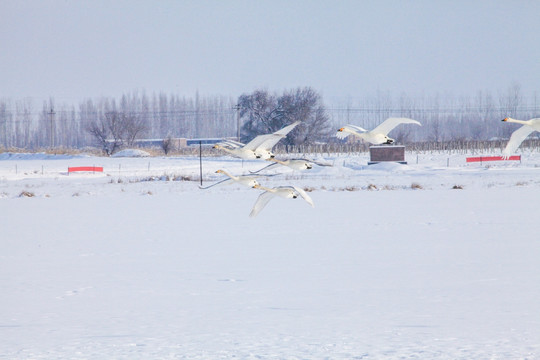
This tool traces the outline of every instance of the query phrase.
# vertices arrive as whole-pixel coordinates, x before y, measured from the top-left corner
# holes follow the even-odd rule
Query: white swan
[[[297,121],[273,133],[272,135],[281,136],[281,138],[276,137],[272,137],[265,140],[256,148],[255,153],[265,160],[271,159],[275,156],[272,151],[272,149],[277,143],[282,138],[286,137],[288,133],[292,131],[297,125],[301,123],[300,121]]]
[[[294,170],[308,170],[313,168],[313,162],[311,162],[306,159],[293,159],[281,160],[273,158],[274,159],[269,159],[269,160],[281,165],[286,166]]]
[[[298,121],[281,129],[271,134],[258,135],[248,143],[246,144],[231,140],[226,140],[213,146],[215,148],[223,150],[234,156],[244,159],[267,159],[275,157],[271,150],[282,138],[286,137],[289,132],[301,122]]]
[[[346,125],[338,130],[336,136],[341,139],[345,138],[351,134],[352,134],[372,144],[391,144],[395,141],[387,136],[390,131],[400,124],[414,124],[421,125],[421,123],[415,120],[407,118],[389,118],[372,130],[370,131],[355,125]]]
[[[295,199],[299,196],[303,198],[307,203],[314,207],[314,203],[307,193],[302,189],[298,187],[294,186],[281,186],[273,188],[266,188],[258,185],[254,188],[265,190],[257,199],[250,213],[250,217],[255,217],[267,204],[272,198],[276,196],[284,198],[291,198]]]
[[[260,135],[251,140],[249,143],[245,144],[231,140],[227,140],[223,142],[214,145],[213,148],[220,149],[236,157],[248,160],[261,158],[260,154],[256,153],[256,149],[262,144],[270,139],[275,138],[276,144],[283,136],[281,135],[268,134],[264,135]]]
[[[250,176],[235,176],[224,170],[220,169],[215,172],[224,174],[229,177],[225,179],[206,187],[199,186],[200,189],[207,189],[214,186],[228,181],[230,182],[234,182],[253,188],[255,188],[260,185],[256,179],[256,177]]]
[[[503,157],[508,158],[512,154],[513,154],[528,135],[535,131],[540,131],[540,118],[535,118],[528,120],[518,120],[507,117],[501,121],[506,122],[511,122],[516,123],[524,125],[513,132],[503,152]]]
[[[332,166],[331,164],[323,163],[312,160],[304,159],[293,159],[281,160],[274,158],[273,158],[267,160],[272,161],[276,163],[274,163],[260,169],[256,171],[249,171],[252,173],[257,173],[263,170],[267,169],[271,167],[279,164],[290,168],[294,170],[309,170],[313,168],[314,164],[321,166]]]

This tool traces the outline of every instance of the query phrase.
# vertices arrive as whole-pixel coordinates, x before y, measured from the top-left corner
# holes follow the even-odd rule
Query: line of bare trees
[[[518,84],[513,84],[504,91],[494,95],[488,91],[478,91],[474,97],[459,97],[443,96],[439,94],[420,98],[412,98],[404,94],[398,97],[392,97],[389,93],[377,92],[374,96],[366,97],[355,103],[348,102],[341,104],[331,112],[334,122],[345,124],[350,123],[360,125],[368,129],[373,128],[389,117],[407,117],[415,119],[422,123],[423,127],[399,126],[392,132],[392,136],[398,141],[403,143],[414,142],[437,142],[483,140],[508,139],[511,133],[517,128],[501,122],[502,118],[509,117],[520,119],[527,119],[540,117],[540,98],[535,94],[528,97],[524,96]]]
[[[219,96],[203,97],[196,94],[194,98],[186,98],[175,95],[157,94],[149,96],[144,93],[132,93],[123,95],[120,99],[104,98],[97,100],[88,99],[76,105],[58,104],[52,99],[43,103],[38,110],[31,99],[14,100],[0,99],[0,148],[11,148],[32,149],[65,147],[70,148],[82,148],[92,146],[101,146],[104,138],[116,144],[109,147],[113,152],[118,146],[129,145],[136,139],[163,139],[167,137],[183,137],[187,138],[208,137],[221,137],[230,136],[236,132],[236,115],[233,109],[235,102],[232,98]]]
[[[125,94],[118,99],[110,98],[82,101],[78,105],[58,104],[52,99],[37,106],[31,99],[13,100],[0,98],[0,149],[18,148],[31,150],[54,147],[79,148],[99,145],[109,154],[124,146],[130,146],[136,139],[207,138],[236,137],[241,125],[242,140],[246,141],[258,133],[273,131],[296,120],[301,120],[305,125],[292,132],[288,144],[296,146],[337,141],[333,135],[336,128],[344,124],[350,123],[371,129],[390,116],[410,117],[421,122],[423,127],[401,126],[392,131],[392,137],[401,143],[467,141],[507,139],[516,127],[499,121],[505,117],[524,119],[540,117],[540,97],[523,94],[518,84],[514,84],[495,95],[488,91],[479,91],[475,96],[451,97],[438,94],[416,98],[403,95],[396,97],[384,92],[345,102],[335,102],[326,107],[321,95],[309,87],[289,90],[280,94],[259,90],[241,95],[238,99],[220,96],[201,96],[197,94],[192,98],[181,97],[177,95],[134,93]]]

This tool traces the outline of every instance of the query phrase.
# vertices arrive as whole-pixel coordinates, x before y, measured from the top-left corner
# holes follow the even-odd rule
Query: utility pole
[[[54,146],[54,117],[55,113],[51,106],[51,109],[49,113],[48,113],[50,117],[50,148],[52,149]]]
[[[202,187],[203,182],[203,178],[202,163],[202,142],[200,139],[199,144],[199,149],[200,167],[200,184]]]
[[[237,141],[240,141],[240,112],[241,106],[238,104],[232,107],[234,108],[232,109],[236,110],[237,124]]]

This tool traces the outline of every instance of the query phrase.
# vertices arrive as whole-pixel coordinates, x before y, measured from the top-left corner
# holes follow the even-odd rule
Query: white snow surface
[[[149,157],[150,155],[149,153],[143,150],[137,149],[124,149],[112,155],[112,157]]]
[[[477,359],[540,359],[540,154],[525,153],[521,162],[465,163],[466,154],[407,154],[408,165],[384,164],[367,166],[367,154],[324,156],[325,161],[335,165],[299,172],[274,165],[271,176],[257,179],[264,186],[296,185],[308,190],[315,204],[314,209],[300,199],[274,199],[255,219],[247,216],[261,191],[234,184],[216,186],[206,190],[198,189],[199,159],[195,157],[117,158],[0,154],[0,352],[0,359]],[[222,167],[238,175],[261,168],[268,163],[223,157],[203,159],[204,186],[225,178],[214,171]],[[104,173],[66,173],[69,166],[104,166]]]

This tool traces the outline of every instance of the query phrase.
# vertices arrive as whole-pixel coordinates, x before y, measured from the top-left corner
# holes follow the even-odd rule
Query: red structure
[[[87,166],[83,166],[81,167],[68,167],[68,174],[72,172],[103,172],[103,167]]]
[[[513,160],[517,160],[521,162],[521,155],[516,155],[505,158],[501,156],[488,156],[472,157],[468,157],[466,158],[466,162],[479,162],[492,161]]]

